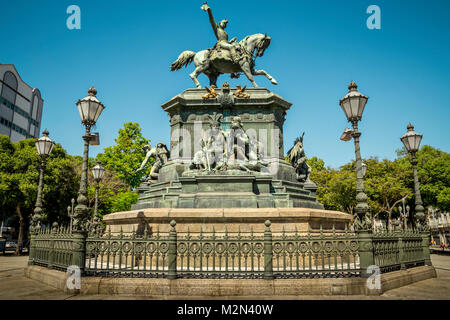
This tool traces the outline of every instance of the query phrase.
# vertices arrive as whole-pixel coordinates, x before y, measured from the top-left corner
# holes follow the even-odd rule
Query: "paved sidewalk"
[[[138,300],[147,299],[161,299],[161,297],[120,296],[102,295],[91,295],[87,296],[79,295],[70,295],[54,288],[43,284],[38,281],[24,277],[24,269],[27,264],[28,257],[24,256],[18,257],[8,254],[4,256],[0,254],[0,300],[31,300],[35,299],[58,300],[101,300],[134,299]],[[386,300],[405,300],[424,299],[429,300],[446,299],[450,300],[450,255],[442,255],[432,254],[431,259],[433,264],[436,269],[438,277],[433,279],[429,279],[389,291],[380,296],[313,296],[285,297],[281,296],[255,297],[229,297],[229,299],[238,300],[251,299],[262,300],[266,299],[289,300],[295,299],[304,300]],[[188,300],[206,299],[212,299],[212,297],[189,297]],[[187,298],[183,296],[181,297],[166,297],[166,299],[173,299],[186,300]],[[224,300],[228,297],[214,298],[220,300]]]

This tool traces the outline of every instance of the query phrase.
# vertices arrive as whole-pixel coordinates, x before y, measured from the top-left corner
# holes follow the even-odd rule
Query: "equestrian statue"
[[[222,20],[217,24],[213,16],[211,8],[205,2],[201,8],[208,13],[210,22],[215,35],[218,41],[213,48],[197,52],[189,51],[182,52],[178,58],[171,66],[171,71],[175,71],[194,62],[196,68],[190,75],[197,88],[201,88],[201,85],[197,78],[202,73],[208,76],[211,85],[217,86],[217,79],[220,74],[231,74],[231,78],[238,78],[240,73],[244,73],[256,89],[258,86],[254,80],[254,75],[264,75],[270,80],[272,84],[277,85],[277,81],[269,74],[264,70],[255,70],[255,61],[256,57],[263,57],[265,50],[270,46],[271,38],[265,34],[259,34],[249,35],[239,42],[234,38],[228,42],[228,35],[225,30],[229,20]]]

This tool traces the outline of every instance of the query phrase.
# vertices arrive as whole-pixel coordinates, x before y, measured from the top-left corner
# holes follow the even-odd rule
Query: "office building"
[[[30,86],[22,80],[14,65],[10,64],[0,64],[0,134],[8,135],[13,143],[27,138],[38,137],[40,132],[41,121],[43,106],[43,100],[39,90]]]

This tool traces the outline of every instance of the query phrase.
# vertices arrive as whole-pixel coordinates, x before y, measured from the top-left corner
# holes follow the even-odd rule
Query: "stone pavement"
[[[28,257],[24,256],[18,257],[6,254],[5,256],[0,255],[0,300],[32,300],[36,299],[55,300],[101,300],[134,299],[138,300],[147,299],[152,299],[152,297],[126,296],[96,295],[90,295],[88,296],[67,294],[54,288],[43,284],[38,281],[26,278],[24,275],[24,269],[27,263]],[[233,300],[242,300],[249,299],[262,300],[266,299],[289,300],[295,299],[304,300],[382,300],[406,300],[423,299],[427,300],[432,299],[446,299],[450,300],[450,255],[444,255],[432,254],[431,258],[433,265],[436,269],[438,277],[422,281],[406,286],[388,291],[380,296],[311,296],[287,297],[283,296],[253,297],[229,297]],[[207,299],[214,299],[211,297],[170,297],[170,299],[188,300]],[[220,300],[226,299],[226,297],[214,298]]]

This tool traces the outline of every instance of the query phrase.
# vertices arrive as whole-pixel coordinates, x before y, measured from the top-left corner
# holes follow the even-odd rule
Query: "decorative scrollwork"
[[[289,242],[286,246],[286,251],[290,253],[292,253],[296,250],[296,246],[293,242]]]
[[[187,247],[186,243],[182,242],[178,244],[177,249],[179,253],[183,254],[187,251]]]
[[[312,251],[315,252],[319,252],[321,248],[321,246],[319,242],[313,242],[311,246]]]
[[[159,249],[160,253],[164,253],[168,252],[168,247],[169,249],[168,243],[164,242],[161,242],[159,246]]]
[[[192,243],[189,248],[189,251],[194,254],[197,254],[199,252],[200,248],[199,244],[197,243]]]
[[[135,253],[139,253],[143,252],[145,248],[145,244],[143,243],[137,243],[135,246],[134,251]]]
[[[277,241],[274,245],[273,243],[273,249],[274,253],[278,254],[282,252],[283,248],[283,247],[282,243],[278,242]]]
[[[220,254],[224,253],[225,249],[225,245],[221,243],[217,243],[219,244],[216,244],[215,249],[216,253]]]
[[[132,244],[129,242],[124,242],[122,245],[122,250],[126,253],[130,252],[132,248]]]
[[[117,242],[112,242],[111,245],[111,251],[114,252],[114,253],[118,251],[120,247],[120,244]]]
[[[333,250],[333,246],[332,242],[328,241],[326,241],[324,247],[326,252],[331,252]]]
[[[213,247],[211,243],[205,243],[202,248],[203,253],[208,254],[210,254],[212,251]]]
[[[354,241],[351,241],[349,247],[350,250],[353,251],[357,251],[359,249],[359,245],[358,242]]]
[[[155,242],[151,242],[147,244],[147,251],[150,253],[154,253],[156,251],[157,247],[156,243]]]
[[[230,254],[234,254],[238,251],[238,247],[236,243],[230,243],[228,246],[228,251]]]
[[[345,243],[346,242],[340,241],[337,244],[337,249],[341,252],[345,251],[346,247],[347,247]]]
[[[304,253],[308,251],[308,244],[305,242],[301,242],[299,246],[299,251],[302,253]]]
[[[263,252],[264,248],[263,244],[261,243],[257,243],[254,245],[254,249],[255,253],[260,254]]]

